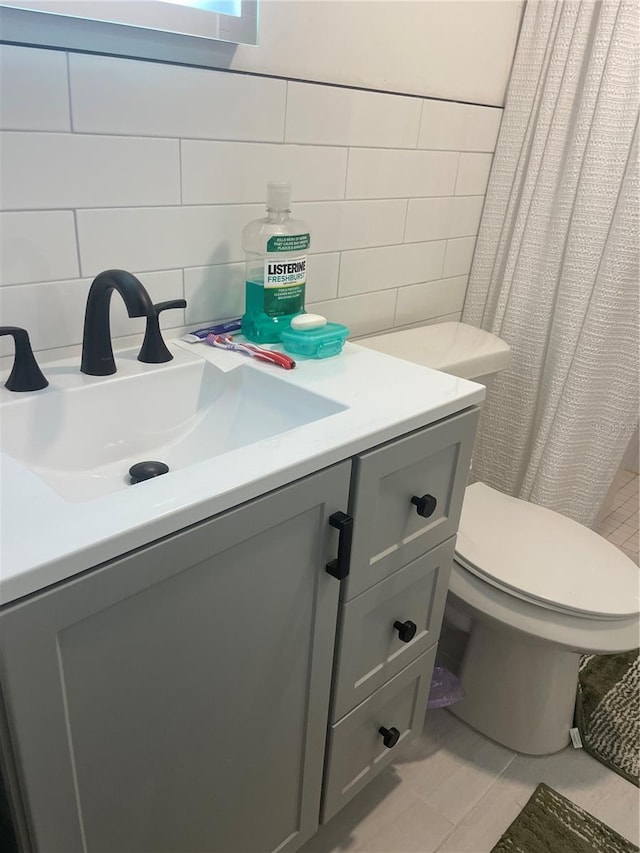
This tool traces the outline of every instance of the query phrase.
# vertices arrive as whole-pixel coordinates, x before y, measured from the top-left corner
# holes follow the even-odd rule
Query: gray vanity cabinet
[[[347,508],[350,462],[337,465],[6,608],[0,616],[3,698],[13,754],[4,757],[13,764],[33,848],[41,853],[170,853],[263,853],[296,850],[318,827],[339,585],[324,569],[337,552],[338,534],[329,524],[329,515]]]
[[[23,847],[50,853],[292,853],[352,797],[393,760],[395,745],[422,728],[478,412],[473,408],[370,450],[0,610],[0,675],[4,712],[0,717],[0,756],[25,837]]]

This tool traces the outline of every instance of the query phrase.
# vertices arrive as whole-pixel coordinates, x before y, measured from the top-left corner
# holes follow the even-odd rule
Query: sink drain
[[[169,471],[169,467],[165,463],[158,461],[143,461],[133,465],[129,470],[130,482],[133,485],[155,477],[161,476]]]

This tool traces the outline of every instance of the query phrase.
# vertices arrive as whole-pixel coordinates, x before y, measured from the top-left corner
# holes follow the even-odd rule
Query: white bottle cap
[[[290,202],[292,187],[291,182],[276,182],[270,181],[267,185],[266,207],[268,210],[283,211],[290,211]]]

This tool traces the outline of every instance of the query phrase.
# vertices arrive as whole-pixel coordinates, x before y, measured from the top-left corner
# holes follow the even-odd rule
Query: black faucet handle
[[[187,304],[185,299],[176,299],[153,304],[154,312],[147,317],[145,336],[138,356],[138,360],[145,363],[164,363],[174,358],[163,340],[159,324],[159,316],[162,311],[170,309],[185,308]]]
[[[15,352],[13,368],[5,384],[6,389],[17,392],[23,392],[40,390],[50,385],[40,369],[33,353],[28,333],[24,328],[12,326],[0,326],[0,336],[10,335],[14,338]]]
[[[155,303],[153,307],[158,316],[162,311],[170,309],[186,308],[187,304],[186,299],[174,299],[176,300],[171,300]]]

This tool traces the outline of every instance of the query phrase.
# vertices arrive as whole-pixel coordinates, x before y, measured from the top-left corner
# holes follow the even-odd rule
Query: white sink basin
[[[88,377],[80,374],[77,364],[48,369],[49,389],[24,395],[2,392],[0,449],[28,468],[68,501],[84,501],[125,488],[145,489],[145,482],[132,486],[127,471],[136,462],[151,460],[165,462],[172,472],[265,439],[344,410],[339,403],[291,384],[266,371],[242,363],[226,371],[197,356],[177,350],[175,360],[165,365],[143,365],[134,358],[137,352],[117,353],[118,373],[110,377]]]

